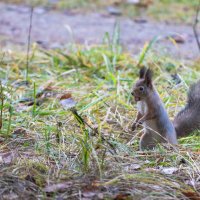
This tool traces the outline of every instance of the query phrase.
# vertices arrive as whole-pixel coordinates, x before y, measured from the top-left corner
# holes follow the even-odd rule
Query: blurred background
[[[23,0],[0,0],[0,44],[3,49],[18,48],[22,49],[27,45],[27,41],[30,24],[31,7],[33,7],[32,25],[31,34],[31,42],[36,44],[43,48],[60,48],[72,43],[88,45],[93,45],[102,43],[106,33],[112,35],[116,23],[119,23],[120,39],[120,43],[125,51],[129,51],[134,54],[138,54],[146,43],[156,38],[155,50],[177,58],[192,59],[198,57],[199,52],[193,32],[193,26],[199,2],[198,1],[178,0],[39,0],[35,1]]]
[[[171,120],[185,105],[189,86],[200,78],[200,43],[198,48],[197,39],[200,32],[199,13],[200,0],[40,0],[36,1],[26,0],[0,0],[0,143],[0,199],[83,199],[113,199],[117,200],[134,199],[200,199],[200,168],[200,135],[198,131],[188,137],[179,139],[180,144],[177,149],[167,145],[160,145],[155,151],[145,152],[138,151],[140,138],[144,129],[130,130],[137,113],[136,103],[132,97],[131,90],[132,86],[138,78],[139,67],[145,66],[151,68],[154,73],[154,84],[163,102]],[[195,24],[196,35],[193,33]]]

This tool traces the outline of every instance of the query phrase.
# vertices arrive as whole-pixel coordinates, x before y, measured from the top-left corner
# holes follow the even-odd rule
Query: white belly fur
[[[146,112],[147,114],[148,109],[146,103],[143,101],[138,101],[137,104],[137,109],[143,116]]]
[[[145,129],[146,128],[148,130],[152,130],[156,135],[156,132],[158,132],[157,124],[156,124],[155,120],[146,120],[143,124]],[[143,101],[138,101],[137,104],[137,108],[139,112],[143,115],[144,115],[148,112],[148,108],[145,102]]]

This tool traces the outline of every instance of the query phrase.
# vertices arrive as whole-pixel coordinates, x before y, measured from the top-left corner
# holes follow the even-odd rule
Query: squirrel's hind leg
[[[149,133],[145,133],[141,136],[140,141],[140,151],[147,150],[151,150],[155,148],[158,142],[154,137],[154,136],[151,132]]]

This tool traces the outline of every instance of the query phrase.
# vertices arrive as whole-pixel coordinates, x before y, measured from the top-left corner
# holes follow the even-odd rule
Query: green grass
[[[60,10],[71,9],[75,11],[86,12],[105,12],[108,6],[114,6],[117,1],[117,7],[121,9],[123,16],[128,16],[132,18],[139,17],[146,17],[150,18],[154,20],[161,21],[176,22],[193,23],[198,3],[198,1],[178,0],[153,0],[153,3],[149,4],[149,6],[145,8],[140,6],[132,5],[126,3],[120,0],[116,1],[110,0],[93,0],[95,1],[89,0],[61,0],[54,3],[50,3],[50,1],[44,0],[28,1],[30,0],[9,0],[5,2],[16,3],[24,3],[28,5],[32,5],[36,6],[40,5],[49,7]],[[146,2],[148,0],[142,0],[142,2]]]
[[[130,92],[133,83],[137,78],[140,65],[147,65],[154,70],[155,84],[171,118],[173,118],[178,111],[185,103],[188,86],[199,78],[198,62],[193,63],[189,66],[167,57],[156,56],[153,50],[153,41],[145,47],[140,55],[133,57],[127,53],[123,52],[118,42],[119,32],[118,25],[116,24],[114,34],[108,41],[101,45],[88,47],[73,45],[61,50],[42,50],[34,46],[31,53],[29,67],[29,85],[22,84],[26,76],[26,54],[19,52],[6,52],[0,66],[1,72],[0,76],[3,87],[2,95],[4,102],[1,108],[3,112],[2,120],[0,153],[8,153],[1,157],[0,172],[5,175],[0,179],[5,181],[0,184],[0,190],[7,187],[2,183],[7,183],[11,179],[18,178],[18,182],[30,191],[34,190],[38,192],[29,192],[30,195],[44,198],[49,195],[52,199],[62,194],[65,198],[78,198],[88,192],[92,192],[96,195],[102,193],[104,199],[112,199],[120,195],[130,197],[136,196],[140,199],[148,196],[155,200],[161,196],[167,199],[182,198],[190,194],[196,195],[195,188],[188,184],[191,181],[197,181],[199,173],[199,134],[180,140],[181,144],[179,150],[174,150],[161,146],[154,152],[138,152],[139,130],[136,135],[128,130],[136,114],[136,109],[131,97]],[[77,112],[63,108],[59,99],[63,94],[71,96],[76,103]],[[170,73],[178,72],[184,83],[177,87],[170,77]],[[59,183],[70,184],[64,191],[55,187],[50,189],[46,186]],[[174,174],[168,175],[162,173],[162,168],[176,167],[178,171]],[[26,191],[20,194],[17,185],[11,183],[10,186],[17,195],[27,195]],[[19,102],[25,98],[30,98],[31,102]],[[14,152],[14,159],[11,158],[10,152]],[[169,69],[169,63],[174,66]],[[107,35],[107,39],[111,36]]]

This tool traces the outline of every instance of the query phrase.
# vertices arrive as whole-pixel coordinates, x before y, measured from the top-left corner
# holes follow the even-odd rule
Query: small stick
[[[200,50],[200,42],[198,34],[197,27],[199,20],[198,19],[200,11],[200,2],[199,0],[199,4],[197,8],[195,20],[193,25],[193,29],[194,35],[198,46],[199,52]]]
[[[27,53],[26,68],[26,81],[28,84],[28,80],[29,68],[29,57],[30,47],[31,37],[32,25],[33,11],[33,7],[31,7],[30,18],[29,31],[28,36],[28,40]]]
[[[0,131],[2,129],[3,121],[3,109],[4,103],[3,88],[1,80],[0,83],[0,99],[1,103],[0,118]],[[3,60],[5,55],[5,52],[4,52],[1,59],[0,64],[3,64]]]
[[[89,125],[78,113],[75,107],[71,108],[70,110],[79,122],[80,124],[85,126],[86,125],[88,127],[97,134],[99,134],[98,130]],[[102,141],[106,142],[112,149],[113,150],[116,155],[117,153],[113,144],[104,138],[102,134],[101,133],[101,137]],[[109,152],[112,154],[113,154],[111,151]]]
[[[0,131],[2,129],[3,121],[3,112],[4,102],[3,89],[2,83],[0,81],[0,94],[1,98],[0,96],[1,104],[0,117]]]

